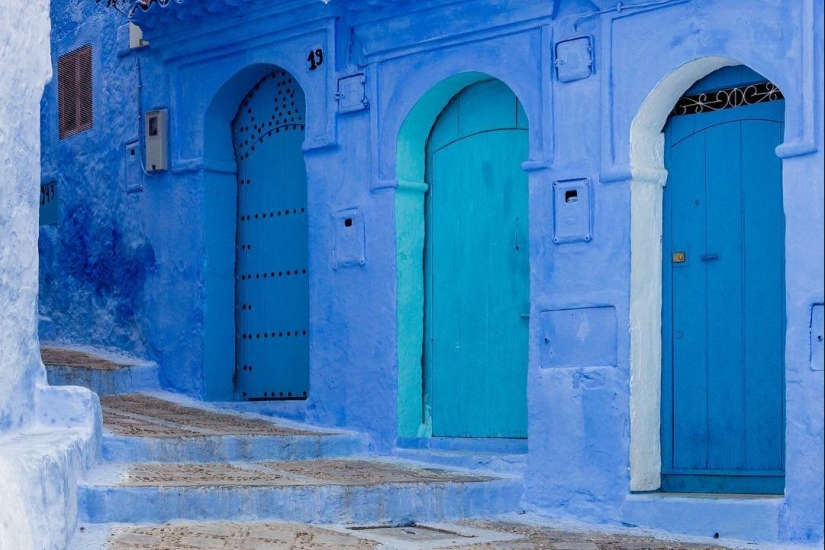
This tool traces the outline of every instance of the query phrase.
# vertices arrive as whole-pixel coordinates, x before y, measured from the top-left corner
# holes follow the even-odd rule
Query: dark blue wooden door
[[[301,147],[304,139],[304,94],[289,73],[279,70],[266,77],[254,87],[243,101],[233,124],[233,135],[238,168],[238,195],[236,246],[236,391],[245,399],[299,399],[307,397],[309,352],[308,346],[307,197],[305,166]]]
[[[427,196],[425,362],[433,436],[526,438],[526,385],[529,296],[528,196],[527,178],[520,165],[528,156],[527,119],[516,96],[500,81],[487,81],[466,88],[443,110],[431,133],[427,148],[427,171],[431,187]]]
[[[773,149],[782,142],[784,101],[767,96],[750,106],[742,94],[755,93],[740,90],[727,91],[718,104],[719,110],[692,107],[686,110],[694,114],[672,116],[665,129],[665,163],[669,174],[664,199],[663,278],[663,359],[662,488],[668,492],[782,493],[784,486],[784,344],[785,333],[784,234],[781,164]],[[710,85],[723,83],[746,70],[737,67],[709,77]],[[698,89],[694,100],[710,102],[714,94],[700,98]]]

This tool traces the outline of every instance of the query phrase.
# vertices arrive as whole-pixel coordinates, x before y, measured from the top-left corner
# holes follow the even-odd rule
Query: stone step
[[[76,532],[69,546],[69,550],[113,550],[178,549],[204,550],[218,548],[230,550],[280,550],[293,549],[334,550],[376,550],[378,543],[360,538],[351,533],[342,532],[322,527],[295,523],[265,522],[209,522],[181,523],[177,522],[173,524],[155,525],[107,524],[82,526],[83,530]]]
[[[459,470],[436,469],[406,462],[371,459],[316,460],[219,463],[110,463],[97,468],[79,487],[80,521],[92,523],[122,522],[137,523],[156,523],[175,520],[274,520],[316,523],[369,524],[432,521],[518,511],[522,492],[522,480],[517,477],[481,475]]]
[[[124,524],[120,523],[81,525],[73,538],[68,550],[105,550],[176,549],[204,550],[219,548],[230,550],[405,550],[473,548],[510,549],[522,548],[539,549],[539,545],[527,545],[522,542],[524,535],[506,531],[524,527],[508,525],[503,529],[481,529],[458,523],[418,523],[398,525],[315,525],[287,522],[268,521],[254,522],[184,522],[158,524]]]
[[[313,458],[347,456],[367,452],[368,439],[361,434],[322,429],[250,414],[243,414],[209,408],[202,403],[181,402],[182,397],[159,393],[153,395],[137,393],[133,394],[106,396],[101,398],[104,430],[102,456],[106,461],[121,462],[212,462],[250,460],[301,460]]]
[[[129,393],[140,390],[159,389],[158,368],[154,363],[141,361],[96,350],[85,350],[47,345],[41,347],[41,357],[46,368],[47,380],[51,386],[72,385],[85,387],[92,390],[100,396]]]

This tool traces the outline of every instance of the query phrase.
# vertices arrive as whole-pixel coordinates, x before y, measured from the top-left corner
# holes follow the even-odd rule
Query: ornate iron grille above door
[[[700,93],[688,96],[683,96],[672,109],[671,116],[697,114],[780,100],[785,99],[782,93],[772,82],[762,82]]]

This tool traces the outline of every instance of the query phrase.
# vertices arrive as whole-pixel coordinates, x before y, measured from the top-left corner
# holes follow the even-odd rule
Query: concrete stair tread
[[[101,396],[105,395],[129,393],[141,389],[159,389],[158,374],[158,366],[154,363],[140,360],[106,351],[87,348],[65,347],[47,344],[41,346],[41,357],[45,366],[49,384],[55,386],[72,385],[86,387]]]
[[[57,366],[107,371],[140,366],[151,366],[152,363],[138,360],[102,351],[88,349],[84,350],[53,345],[42,345],[41,350],[41,357],[45,366]]]
[[[537,550],[543,546],[521,543],[525,538],[524,534],[512,532],[522,530],[523,526],[499,524],[496,529],[478,528],[470,522],[385,523],[374,525],[311,524],[280,521],[179,521],[159,524],[129,524],[119,523],[80,525],[68,550],[143,550],[180,549],[203,550],[217,548],[232,550],[439,550],[466,548],[502,549],[528,548]]]
[[[112,463],[101,466],[88,476],[84,485],[88,487],[192,487],[196,488],[217,487],[270,487],[331,485],[352,486],[367,486],[387,484],[440,483],[475,483],[492,481],[495,477],[478,475],[457,470],[437,469],[405,462],[397,463],[376,459],[349,458],[345,459],[320,459],[293,461],[271,461],[216,463]]]
[[[228,463],[109,463],[96,468],[78,488],[80,520],[95,523],[118,522],[141,523],[187,520],[256,520],[271,519],[315,523],[369,524],[383,522],[428,521],[512,512],[518,509],[523,487],[521,479],[477,475],[469,472],[424,467],[407,463],[396,463],[375,459],[354,458],[330,460],[234,462]]]
[[[663,533],[642,532],[606,526],[593,527],[589,525],[551,521],[536,516],[507,514],[488,518],[445,522],[364,525],[318,524],[313,525],[280,521],[185,521],[155,524],[133,524],[115,523],[91,525],[81,524],[68,550],[204,550],[217,548],[235,550],[517,550],[723,550],[713,539],[676,540],[671,537],[659,538]],[[758,546],[778,550],[814,548],[810,545],[770,545]],[[740,543],[729,547],[744,548],[754,544]]]
[[[104,429],[109,433],[134,437],[166,437],[170,438],[229,435],[323,435],[331,433],[308,427],[303,428],[285,425],[270,418],[254,417],[247,414],[213,410],[208,408],[188,405],[144,393],[125,394],[101,397]]]
[[[69,550],[133,550],[153,548],[184,548],[199,549],[222,548],[232,550],[287,550],[299,548],[311,548],[315,550],[374,550],[379,543],[354,536],[339,529],[334,530],[320,526],[286,522],[185,522],[159,525],[137,525],[109,524],[85,527],[74,536]]]
[[[79,520],[92,524],[111,523],[160,523],[170,521],[249,521],[274,520],[319,523],[364,524],[433,521],[518,511],[524,480],[512,473],[475,472],[450,466],[440,467],[396,457],[371,457],[363,455],[369,439],[362,434],[320,428],[278,418],[228,409],[218,404],[205,404],[184,396],[155,391],[101,397],[104,420],[103,457],[107,461],[94,469],[78,487]]]
[[[144,462],[212,462],[250,460],[301,460],[314,458],[360,454],[367,449],[367,437],[353,432],[325,429],[271,417],[223,409],[164,392],[106,396],[101,398],[104,427],[102,455],[107,461]]]

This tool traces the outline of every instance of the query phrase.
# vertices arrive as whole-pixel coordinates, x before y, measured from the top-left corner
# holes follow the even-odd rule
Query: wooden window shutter
[[[57,71],[59,139],[63,139],[91,128],[93,123],[92,70],[92,45],[85,45],[59,57]]]

